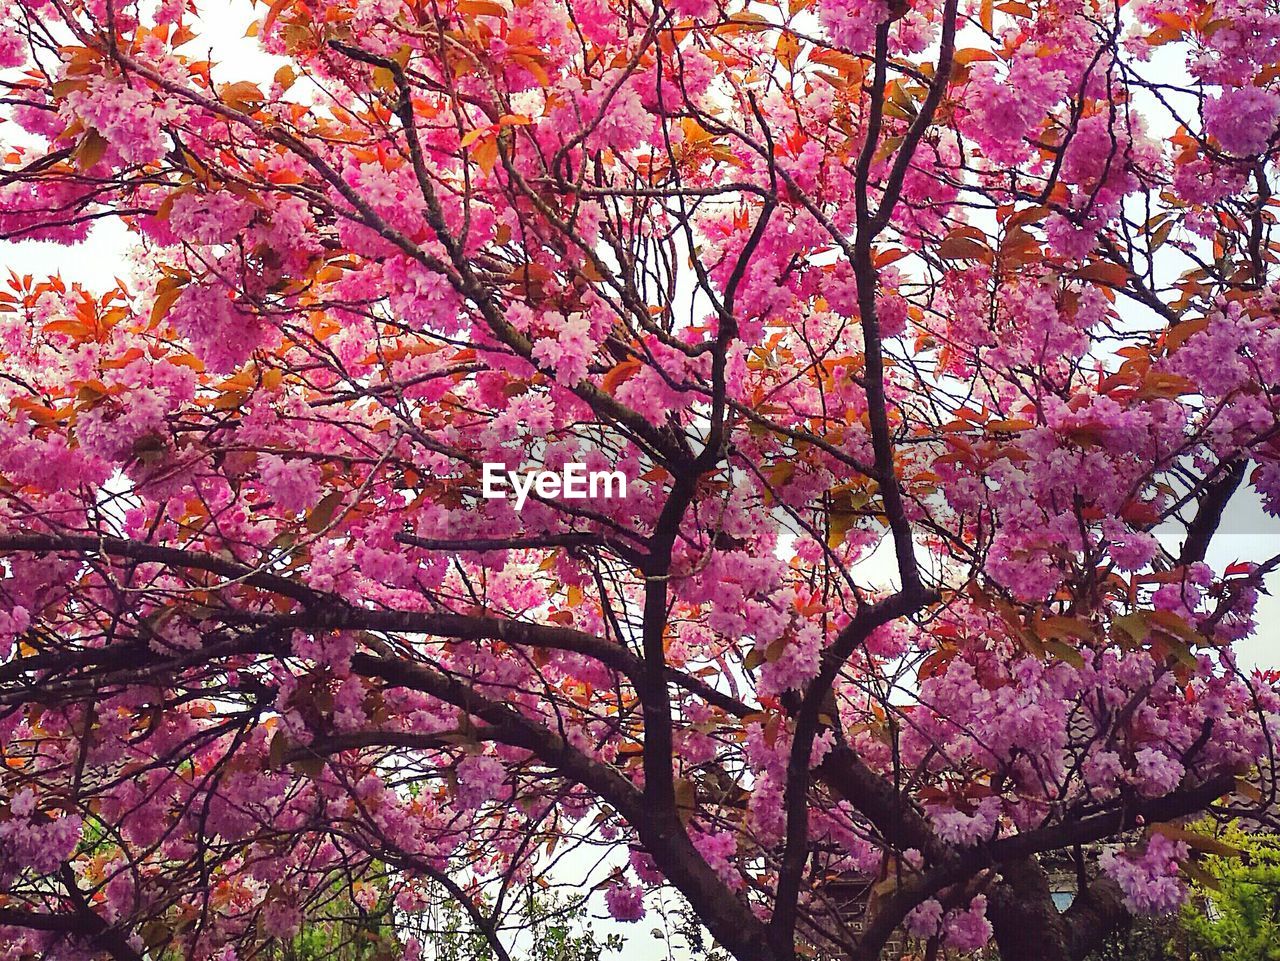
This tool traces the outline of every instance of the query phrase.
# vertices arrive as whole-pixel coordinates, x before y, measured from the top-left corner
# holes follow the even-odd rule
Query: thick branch
[[[506,705],[491,700],[462,681],[444,675],[422,664],[358,652],[352,659],[352,669],[363,676],[378,677],[394,685],[421,691],[462,709],[490,725],[489,732],[504,743],[526,749],[566,777],[587,788],[619,811],[636,829],[645,848],[663,873],[682,891],[716,940],[737,956],[773,961],[777,956],[765,948],[764,927],[745,904],[716,875],[694,848],[675,813],[646,803],[645,795],[612,767],[577,750],[557,734]]]
[[[1235,775],[1224,773],[1203,782],[1148,801],[1118,801],[1115,809],[1101,814],[1013,835],[957,852],[945,862],[919,876],[882,901],[876,914],[868,923],[854,955],[855,961],[873,961],[909,911],[943,889],[966,880],[983,870],[1025,860],[1041,853],[1085,844],[1116,836],[1140,824],[1173,820],[1203,811],[1216,800],[1231,791],[1235,783]]]
[[[0,535],[0,552],[15,551],[38,553],[56,552],[73,553],[90,556],[101,555],[126,558],[146,563],[157,563],[172,567],[203,570],[225,578],[231,583],[242,583],[292,598],[304,604],[314,603],[321,596],[304,585],[281,576],[206,554],[153,544],[112,537],[65,534]]]
[[[1242,459],[1233,461],[1226,471],[1207,485],[1202,496],[1196,513],[1188,528],[1188,532],[1177,562],[1182,565],[1203,561],[1211,541],[1219,526],[1225,510],[1231,498],[1239,488],[1246,474],[1248,461]]]

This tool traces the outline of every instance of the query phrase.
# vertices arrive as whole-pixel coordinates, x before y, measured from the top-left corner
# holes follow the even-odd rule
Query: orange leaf
[[[937,250],[937,255],[944,260],[974,260],[989,263],[992,259],[992,252],[986,245],[968,237],[958,236],[953,234],[945,239],[939,246]]]
[[[79,144],[75,152],[75,161],[78,168],[83,171],[88,171],[100,161],[103,156],[108,145],[108,141],[95,130],[90,128]]]
[[[618,364],[606,373],[601,382],[601,389],[612,396],[618,388],[638,372],[641,366],[640,361],[635,359],[629,359]]]
[[[497,138],[487,138],[478,143],[472,152],[473,157],[482,170],[487,174],[493,170],[498,158],[498,145]]]
[[[800,42],[792,33],[784,33],[779,36],[775,49],[775,53],[779,62],[785,67],[789,69],[793,68],[800,52]]]
[[[473,16],[488,16],[502,18],[508,17],[508,10],[500,4],[491,0],[458,0],[456,7],[459,12]]]
[[[221,87],[220,94],[225,103],[231,108],[245,113],[249,108],[263,104],[265,98],[260,88],[254,83],[247,81],[241,81]]]
[[[1165,336],[1165,346],[1167,353],[1171,354],[1180,348],[1190,337],[1206,328],[1208,324],[1208,319],[1204,317],[1189,321],[1184,321],[1170,327]]]
[[[185,281],[175,277],[165,277],[157,286],[157,290],[150,317],[150,324],[153,328],[160,323],[183,292],[185,285]]]
[[[261,33],[267,33],[270,29],[274,22],[287,4],[293,0],[273,0],[261,28]]]
[[[550,78],[545,69],[537,60],[532,57],[520,54],[512,55],[512,59],[531,73],[538,81],[541,86],[545,88],[550,87],[551,83]]]
[[[976,62],[989,61],[994,61],[999,58],[991,51],[978,48],[964,48],[956,51],[953,57],[954,62],[963,66]]]
[[[1094,262],[1076,271],[1073,276],[1078,279],[1095,281],[1111,287],[1122,288],[1127,286],[1130,277],[1128,270],[1117,264],[1102,262]]]

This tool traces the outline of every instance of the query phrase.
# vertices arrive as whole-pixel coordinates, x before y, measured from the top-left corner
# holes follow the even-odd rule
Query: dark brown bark
[[[1005,863],[1000,869],[1001,880],[990,890],[987,916],[993,927],[994,938],[1002,961],[1071,961],[1070,946],[1070,927],[1063,915],[1058,911],[1051,897],[1048,875],[1040,864],[1031,857]]]
[[[1077,897],[1065,915],[1069,926],[1069,953],[1073,961],[1079,961],[1101,946],[1107,935],[1121,927],[1130,917],[1124,904],[1121,890],[1115,881],[1105,876],[1099,876],[1092,881]]]
[[[1126,922],[1129,917],[1119,886],[1105,874],[1095,877],[1079,892],[1066,912],[1060,913],[1051,896],[1048,875],[1040,864],[1030,858],[1001,866],[1001,880],[990,892],[988,911],[1001,961],[1081,961],[1100,946],[1107,936]]]

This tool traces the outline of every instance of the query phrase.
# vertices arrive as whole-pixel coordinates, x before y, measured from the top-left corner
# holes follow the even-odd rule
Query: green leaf
[[[1147,613],[1138,611],[1112,619],[1113,636],[1116,632],[1122,633],[1130,638],[1134,643],[1139,644],[1145,641],[1148,631]]]
[[[1053,654],[1061,660],[1066,662],[1077,668],[1081,668],[1085,665],[1083,655],[1076,649],[1065,642],[1054,638],[1044,640],[1044,647],[1048,652]]]

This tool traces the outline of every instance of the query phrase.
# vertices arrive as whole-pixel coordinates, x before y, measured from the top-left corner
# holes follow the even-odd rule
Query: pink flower
[[[1143,748],[1136,753],[1136,779],[1141,793],[1151,797],[1155,797],[1170,793],[1176,789],[1181,782],[1185,771],[1183,764],[1175,758],[1153,748]]]
[[[506,778],[506,770],[500,761],[494,757],[483,755],[467,755],[457,766],[458,789],[457,794],[459,806],[465,809],[473,809],[497,796]]]
[[[396,314],[415,330],[429,330],[454,335],[465,328],[465,316],[460,298],[446,278],[406,256],[396,256],[388,259],[383,268],[383,277],[389,289],[389,301]]]
[[[733,861],[737,847],[737,837],[734,831],[703,832],[694,830],[690,835],[695,847],[710,866],[731,890],[738,890],[743,886],[744,882]]]
[[[817,674],[821,655],[821,633],[810,625],[806,625],[800,631],[785,639],[781,650],[773,660],[767,660],[761,667],[760,690],[765,693],[774,694],[799,689]]]
[[[286,458],[275,454],[263,454],[259,456],[259,475],[265,489],[281,509],[288,512],[303,511],[313,506],[319,498],[320,478],[319,468],[308,459],[301,457]]]
[[[1115,520],[1109,520],[1103,524],[1105,534],[1110,542],[1109,551],[1112,559],[1120,570],[1129,571],[1137,571],[1149,564],[1154,557],[1159,545],[1155,537],[1149,533],[1129,529],[1127,525]]]
[[[576,315],[564,320],[554,334],[538,339],[532,348],[532,356],[539,365],[554,370],[556,382],[568,387],[577,384],[586,374],[589,360],[596,346],[590,338],[590,323],[585,315]]]
[[[82,819],[77,815],[64,815],[52,819],[42,816],[37,810],[37,796],[30,788],[23,788],[10,799],[10,819],[0,821],[0,876],[13,868],[29,868],[38,874],[46,875],[54,873],[73,852],[81,837]]]
[[[301,927],[303,919],[301,910],[294,905],[277,897],[267,901],[262,911],[262,927],[267,934],[273,937],[283,939],[291,938]]]
[[[27,817],[35,810],[36,802],[36,793],[30,788],[23,788],[14,795],[10,803],[10,810],[12,815],[23,818]]]
[[[650,137],[655,129],[654,119],[645,107],[640,94],[633,83],[624,83],[613,91],[618,77],[609,77],[580,104],[582,120],[591,129],[586,141],[596,149],[607,148],[619,151],[631,150],[640,146]]]
[[[920,904],[906,916],[903,926],[908,933],[919,938],[928,938],[936,936],[939,932],[944,912],[941,903],[935,899],[930,899]]]
[[[608,910],[610,915],[617,920],[630,922],[642,919],[646,913],[643,901],[644,890],[638,885],[615,883],[606,890],[605,897]]]
[[[22,36],[17,31],[6,29],[0,33],[0,68],[6,69],[22,66],[27,60],[29,49]]]
[[[122,162],[129,164],[145,164],[159,159],[171,145],[166,130],[182,122],[188,115],[187,109],[154,96],[143,88],[118,81],[104,73],[93,78],[83,88],[70,91],[66,100],[68,111],[94,130],[109,143]]]
[[[166,317],[167,322],[190,342],[194,353],[211,369],[224,372],[236,369],[259,347],[274,339],[276,333],[269,329],[261,317],[246,309],[227,289],[212,283],[193,283],[187,286]]]
[[[1280,118],[1280,93],[1250,86],[1226,90],[1219,96],[1208,100],[1204,106],[1205,132],[1216,139],[1225,152],[1238,156],[1253,156],[1265,150],[1271,137],[1275,134],[1277,122]]]
[[[951,843],[961,846],[970,846],[995,835],[999,820],[1001,804],[999,797],[987,797],[982,799],[971,813],[958,810],[934,810],[929,813],[939,837]]]
[[[697,19],[709,19],[715,14],[717,7],[716,0],[668,0],[667,6],[676,14]]]
[[[629,863],[641,881],[650,884],[657,884],[663,882],[663,876],[656,866],[651,856],[642,850],[632,849],[629,855]]]
[[[15,640],[27,630],[31,622],[30,614],[26,608],[20,605],[16,605],[7,610],[0,610],[0,662],[8,657],[12,650]]]
[[[948,947],[961,952],[971,952],[979,950],[987,944],[992,934],[992,927],[985,915],[988,901],[984,895],[978,895],[972,899],[967,909],[948,911],[943,923],[944,938]]]
[[[1124,772],[1123,764],[1118,754],[1112,751],[1104,751],[1098,750],[1090,753],[1083,762],[1082,769],[1087,781],[1092,787],[1100,789],[1107,789],[1115,787],[1122,777]]]
[[[1157,832],[1150,836],[1142,853],[1129,852],[1117,853],[1107,851],[1099,859],[1099,866],[1116,881],[1124,892],[1126,902],[1132,910],[1151,914],[1168,913],[1180,906],[1185,896],[1185,887],[1179,876],[1179,861],[1186,858],[1189,852],[1185,842],[1172,840],[1167,835]]]
[[[876,27],[889,15],[888,5],[882,0],[828,0],[819,7],[820,18],[832,41],[836,46],[852,52],[865,52],[873,47]]]

